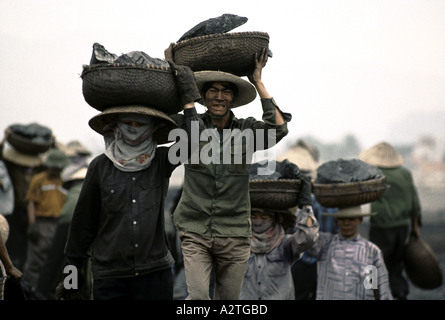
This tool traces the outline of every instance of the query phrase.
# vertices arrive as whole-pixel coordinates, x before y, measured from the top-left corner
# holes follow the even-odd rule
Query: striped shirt
[[[390,291],[388,275],[381,251],[376,245],[359,235],[351,239],[345,239],[340,234],[320,233],[319,238],[315,245],[308,253],[317,258],[318,275],[316,300],[371,300],[375,299],[386,300],[391,300],[392,296]]]

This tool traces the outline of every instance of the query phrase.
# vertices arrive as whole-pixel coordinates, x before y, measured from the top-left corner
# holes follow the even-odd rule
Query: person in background
[[[5,131],[4,138],[0,144],[1,158],[6,166],[12,185],[14,196],[13,212],[10,215],[5,212],[5,216],[8,222],[10,231],[8,241],[6,245],[11,259],[15,266],[21,270],[23,270],[27,255],[27,241],[28,219],[26,194],[28,190],[31,179],[37,174],[44,170],[42,158],[36,154],[26,154],[19,151],[5,143],[10,133],[9,126]]]
[[[87,171],[87,167],[83,167],[73,173],[63,181],[63,188],[67,191],[65,203],[60,213],[52,243],[48,249],[46,254],[47,258],[43,265],[36,289],[36,296],[42,300],[55,300],[55,290],[59,282],[63,280],[61,276],[63,273],[63,269],[67,263],[64,251],[68,235],[69,227],[74,211]],[[82,295],[87,301],[90,297],[90,286],[86,285]],[[83,270],[84,274],[88,276],[90,270]]]
[[[251,214],[252,228],[251,253],[239,300],[295,300],[295,294],[291,271],[292,264],[299,259],[304,251],[312,247],[318,235],[318,225],[310,205],[297,210],[296,217],[294,211],[298,208],[291,208],[287,210],[276,210],[260,208],[252,208]],[[285,220],[295,222],[290,225],[286,225]],[[285,234],[288,227],[292,228],[292,232]]]
[[[65,145],[60,145],[60,149],[65,152],[68,157],[70,161],[68,165],[64,169],[61,174],[62,180],[65,181],[69,179],[73,173],[77,172],[79,169],[83,168],[88,167],[89,159],[92,153],[78,141],[74,140],[69,142]]]
[[[4,216],[8,216],[12,214],[14,210],[14,188],[6,166],[4,162],[0,159],[0,213]]]
[[[389,285],[388,273],[384,262],[382,252],[375,244],[360,236],[359,227],[365,216],[375,215],[375,212],[365,212],[361,205],[351,207],[341,207],[332,215],[336,217],[339,230],[338,234],[320,232],[319,237],[312,249],[305,252],[309,255],[317,259],[317,274],[318,272],[316,300],[392,300],[391,291]]]
[[[291,269],[295,292],[295,300],[314,300],[316,296],[317,280],[317,262],[315,258],[303,253],[302,257],[293,264]],[[302,139],[298,139],[296,143],[285,153],[278,159],[287,159],[299,166],[300,173],[310,178],[311,182],[315,182],[320,156],[320,152],[314,145]],[[312,204],[312,209],[319,226],[319,231],[332,233],[334,234],[338,232],[336,218],[331,215],[325,215],[322,213],[335,213],[338,208],[327,208],[323,206],[318,202],[313,194],[311,194]]]
[[[59,175],[68,163],[68,158],[62,150],[54,149],[50,149],[44,162],[46,170],[34,176],[30,183],[26,198],[28,202],[28,246],[27,259],[23,270],[22,287],[29,299],[35,299],[35,292],[43,265],[47,258],[46,254],[49,247],[51,246],[57,226],[58,218],[66,200],[66,191],[62,186],[63,182]]]
[[[386,178],[386,182],[390,187],[386,190],[381,198],[371,203],[371,211],[379,213],[370,219],[369,240],[377,245],[382,251],[387,269],[388,267],[390,285],[394,298],[401,300],[407,299],[409,292],[409,286],[408,282],[403,274],[404,269],[403,260],[403,247],[407,240],[411,229],[418,238],[420,236],[421,216],[421,206],[417,191],[410,171],[403,166],[404,162],[403,157],[388,142],[381,142],[362,152],[359,156],[360,159],[379,168]]]
[[[189,163],[184,165],[185,169],[183,193],[173,216],[176,227],[180,235],[188,293],[187,299],[198,300],[208,300],[211,295],[215,299],[238,300],[250,253],[250,236],[249,169],[251,161],[248,157],[248,152],[244,149],[239,163],[235,163],[234,155],[230,154],[230,164],[213,161],[203,164],[201,156],[199,163]],[[287,122],[291,120],[291,115],[281,111],[274,100],[269,94],[262,80],[262,71],[267,61],[267,51],[265,48],[261,54],[255,57],[255,69],[249,77],[250,83],[233,74],[217,71],[204,71],[195,73],[197,84],[202,94],[201,102],[208,110],[200,116],[200,131],[208,129],[216,134],[218,145],[225,145],[215,157],[222,159],[224,149],[241,148],[246,146],[236,145],[231,135],[234,131],[241,132],[251,130],[255,133],[259,130],[263,132],[265,139],[263,149],[271,146],[268,140],[269,134],[274,135],[275,142],[279,142],[288,133]],[[255,99],[257,91],[260,95],[263,112],[263,122],[250,117],[245,119],[237,119],[231,109],[247,104]],[[212,270],[214,271],[214,294],[209,294]],[[199,154],[205,151],[209,144],[201,142]],[[256,144],[252,142],[255,149]]]

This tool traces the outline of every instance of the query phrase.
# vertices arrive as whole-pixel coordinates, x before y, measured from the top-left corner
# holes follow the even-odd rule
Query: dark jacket
[[[155,271],[169,268],[174,261],[169,251],[165,233],[164,220],[164,205],[171,174],[180,163],[172,165],[168,160],[169,147],[158,147],[150,166],[146,169],[135,172],[124,172],[116,168],[112,162],[103,154],[99,155],[90,163],[73,216],[65,252],[70,264],[80,267],[86,258],[91,254],[93,275],[95,279],[110,277],[126,277],[149,273]],[[183,113],[190,116],[190,120],[197,116],[196,109]],[[189,133],[191,128],[184,127]]]

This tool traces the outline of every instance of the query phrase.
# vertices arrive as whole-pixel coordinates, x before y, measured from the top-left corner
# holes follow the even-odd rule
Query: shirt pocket
[[[160,208],[161,201],[164,196],[162,193],[163,191],[163,181],[159,176],[143,186],[139,193],[139,197],[138,201],[141,209],[146,210],[155,210]]]
[[[110,184],[102,187],[101,191],[102,205],[106,214],[116,214],[121,213],[125,211],[125,207],[128,200],[127,192],[125,185],[121,184]]]
[[[284,258],[277,254],[267,254],[267,262],[268,272],[269,276],[274,277],[280,277],[285,275],[288,271],[289,266],[288,265]]]
[[[244,144],[240,147],[236,147],[232,145],[230,149],[231,154],[230,155],[230,163],[228,166],[228,171],[230,174],[243,175],[249,174],[250,164],[252,159],[253,153],[249,155],[246,149],[248,147]]]

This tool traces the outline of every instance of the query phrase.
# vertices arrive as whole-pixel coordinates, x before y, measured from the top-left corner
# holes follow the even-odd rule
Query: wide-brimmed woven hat
[[[238,95],[235,99],[233,103],[232,108],[233,108],[245,105],[253,101],[256,97],[256,90],[254,86],[249,82],[243,79],[238,76],[225,72],[219,71],[199,71],[194,73],[198,89],[202,93],[204,85],[209,82],[228,82],[232,83],[237,86],[238,90]],[[201,95],[203,96],[199,102],[204,105],[205,98],[204,94]]]
[[[15,164],[18,165],[26,167],[32,167],[32,168],[41,166],[44,163],[39,155],[35,155],[27,154],[20,152],[13,148],[5,148],[3,151],[3,158],[10,162]]]
[[[385,142],[380,142],[372,147],[360,153],[359,159],[375,166],[385,168],[393,168],[402,166],[404,164],[404,160],[401,154],[394,149],[389,143]]]
[[[337,211],[332,213],[328,212],[323,212],[323,215],[329,216],[333,216],[339,218],[352,218],[361,217],[372,216],[376,214],[376,212],[371,212],[366,210],[360,205],[356,206],[344,207],[339,207]]]
[[[157,109],[151,107],[145,106],[131,105],[133,106],[126,106],[114,107],[108,108],[99,114],[90,119],[89,124],[91,128],[100,134],[103,135],[108,131],[104,128],[109,124],[115,122],[119,114],[125,113],[129,113],[152,116],[160,119],[158,120],[163,122],[163,126],[157,129],[153,135],[158,144],[162,144],[170,142],[168,138],[168,133],[173,129],[178,127],[175,121],[165,113]]]
[[[5,217],[1,214],[0,215],[0,236],[2,237],[3,243],[7,243],[6,242],[9,236],[9,225]]]

